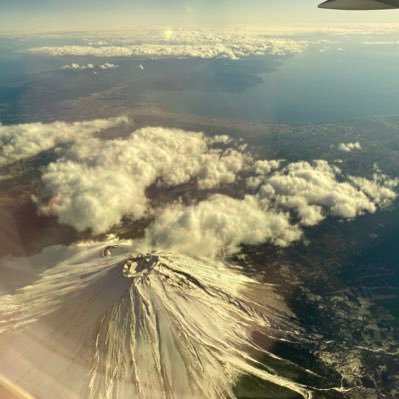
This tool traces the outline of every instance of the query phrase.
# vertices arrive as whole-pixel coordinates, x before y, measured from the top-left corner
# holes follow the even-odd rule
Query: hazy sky
[[[397,22],[399,18],[399,11],[394,10],[386,11],[351,12],[321,10],[316,7],[321,0],[146,0],[142,1],[128,0],[0,0],[0,31],[15,31],[82,30],[92,30],[123,29],[146,25],[151,27],[159,25],[170,26],[184,25],[189,26],[205,26],[250,25],[262,26],[279,25],[323,25],[328,24],[373,22],[377,23],[386,22]]]

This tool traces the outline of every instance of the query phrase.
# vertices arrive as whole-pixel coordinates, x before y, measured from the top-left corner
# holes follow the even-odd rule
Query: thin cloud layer
[[[296,40],[291,38],[269,37],[258,32],[250,32],[240,33],[229,31],[211,31],[195,29],[180,29],[173,31],[166,31],[159,35],[153,33],[128,40],[111,40],[96,42],[90,42],[86,45],[43,46],[27,49],[26,52],[33,54],[41,54],[53,56],[83,56],[106,57],[127,57],[134,56],[150,58],[156,57],[199,58],[221,58],[238,59],[243,57],[269,54],[280,55],[294,54],[303,52],[310,43],[304,40]]]
[[[47,124],[41,123],[33,123],[13,125],[0,125],[0,166],[12,163],[19,160],[37,155],[41,152],[52,148],[58,145],[73,142],[101,131],[127,122],[127,118],[122,116],[121,117],[69,123],[63,122],[56,122]]]
[[[226,58],[235,60],[249,56],[259,56],[267,54],[282,55],[289,55],[303,53],[309,46],[318,46],[321,53],[329,50],[344,51],[348,37],[356,40],[363,45],[397,45],[398,41],[391,36],[397,34],[398,24],[366,24],[348,24],[326,26],[298,27],[289,26],[240,29],[239,34],[237,30],[227,29],[214,29],[210,30],[190,28],[168,29],[163,31],[147,29],[120,32],[86,33],[81,37],[69,38],[64,45],[46,45],[28,48],[23,51],[32,54],[55,56],[129,57],[158,58],[162,57],[179,58]],[[373,36],[377,40],[362,40],[363,36]],[[40,35],[41,39],[46,39],[46,35]],[[62,38],[61,34],[56,38]]]

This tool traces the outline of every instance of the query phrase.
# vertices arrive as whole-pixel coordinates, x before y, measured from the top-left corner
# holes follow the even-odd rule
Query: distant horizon
[[[315,0],[270,0],[266,2],[259,0],[254,0],[250,4],[243,0],[230,1],[220,0],[215,5],[209,0],[193,0],[189,1],[177,0],[162,1],[158,0],[150,0],[143,4],[135,4],[127,0],[116,0],[111,3],[104,0],[87,0],[82,4],[76,0],[66,2],[45,0],[38,0],[34,2],[26,0],[17,0],[10,3],[3,0],[1,6],[2,11],[0,17],[0,32],[8,33],[73,32],[86,31],[125,30],[146,26],[180,26],[213,28],[253,26],[262,27],[296,26],[319,27],[330,25],[353,24],[371,24],[399,23],[399,10],[371,11],[356,12],[346,11],[323,10],[316,8],[321,1]]]
[[[95,35],[104,35],[108,34],[112,35],[140,33],[144,33],[154,31],[177,30],[191,30],[227,31],[240,29],[250,32],[257,32],[265,34],[286,36],[308,34],[357,34],[361,35],[372,34],[396,34],[399,30],[399,20],[396,22],[384,22],[378,23],[374,22],[352,23],[348,22],[323,24],[310,26],[306,24],[289,25],[277,24],[258,25],[250,24],[214,25],[166,24],[156,24],[152,25],[144,24],[138,24],[134,26],[125,26],[102,28],[97,29],[77,27],[69,29],[62,29],[62,27],[50,27],[32,30],[20,29],[16,28],[12,30],[0,27],[0,37],[20,37],[24,36],[37,37],[49,35],[86,35],[90,34]]]

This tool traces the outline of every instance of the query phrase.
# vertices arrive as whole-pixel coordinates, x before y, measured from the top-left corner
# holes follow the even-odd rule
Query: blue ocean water
[[[394,46],[361,46],[352,44],[343,51],[335,49],[328,50],[322,53],[318,50],[309,50],[299,55],[283,57],[266,57],[246,59],[236,61],[216,60],[201,63],[203,69],[192,68],[198,87],[186,87],[182,93],[178,90],[159,90],[151,94],[150,99],[161,103],[168,109],[178,112],[189,112],[210,117],[225,118],[255,122],[304,123],[329,122],[373,117],[399,115],[399,87],[398,71],[399,63],[399,52]],[[199,84],[202,80],[215,82],[209,89],[207,84]]]

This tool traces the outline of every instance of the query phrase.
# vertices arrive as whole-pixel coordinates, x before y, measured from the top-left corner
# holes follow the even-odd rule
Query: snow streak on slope
[[[311,398],[310,389],[278,376],[277,372],[259,364],[257,360],[267,355],[278,362],[289,363],[254,344],[253,333],[258,332],[274,340],[287,339],[301,333],[272,287],[262,284],[243,274],[236,267],[219,262],[160,252],[153,253],[147,257],[133,253],[131,242],[112,240],[106,243],[75,244],[69,247],[49,247],[43,254],[53,261],[36,282],[12,294],[0,297],[0,373],[19,384],[21,388],[41,398],[139,398],[143,399],[234,398],[233,387],[239,374],[251,374],[299,393],[304,398]],[[260,303],[258,298],[266,298],[268,305]]]

